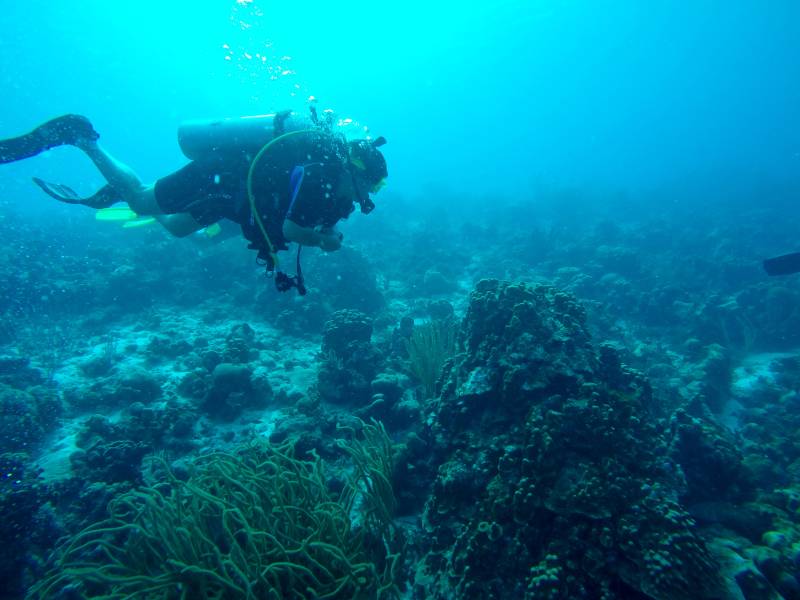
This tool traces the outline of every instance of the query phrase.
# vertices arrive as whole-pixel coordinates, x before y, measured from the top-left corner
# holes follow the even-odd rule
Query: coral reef
[[[128,239],[99,228],[62,227],[43,220],[27,230],[0,219],[6,242],[0,250],[0,345],[0,446],[4,478],[0,483],[2,596],[17,600],[55,564],[48,580],[68,598],[132,590],[141,582],[187,582],[166,593],[264,594],[250,559],[269,564],[276,556],[254,531],[276,529],[307,537],[317,530],[345,551],[309,554],[314,561],[336,563],[327,572],[310,562],[272,568],[269,584],[288,595],[293,581],[319,594],[374,597],[390,579],[416,598],[800,598],[800,359],[800,278],[766,278],[758,262],[796,245],[800,214],[722,205],[687,208],[671,197],[657,210],[570,191],[553,195],[550,209],[523,196],[507,205],[458,199],[457,216],[438,204],[397,204],[344,233],[358,245],[330,254],[304,250],[303,265],[310,291],[305,297],[278,294],[242,248],[223,245],[209,253],[141,229]],[[385,434],[360,426],[358,419],[380,418],[398,453],[389,466]],[[260,515],[251,501],[254,489],[281,500],[274,513]],[[286,526],[290,493],[313,519]],[[383,545],[401,538],[408,552],[403,562]],[[75,571],[82,564],[92,565],[95,580]],[[134,534],[135,518],[148,519],[146,531]],[[343,431],[364,441],[336,443]],[[200,531],[212,544],[182,532]],[[251,529],[235,528],[241,514]],[[203,559],[187,567],[193,551]]]
[[[25,455],[8,453],[0,453],[0,528],[0,539],[3,543],[0,547],[0,588],[4,597],[20,597],[24,595],[25,589],[24,571],[32,542],[31,535],[35,525],[37,512],[48,499],[47,489],[38,478],[38,473],[29,469]]]
[[[366,314],[353,310],[336,311],[324,327],[322,343],[322,352],[325,357],[318,374],[317,388],[322,399],[332,403],[359,406],[369,403],[371,397],[371,383],[377,374],[382,362],[382,356],[379,350],[371,344],[372,328],[372,321]]]
[[[54,419],[61,413],[59,403],[49,394],[37,394],[33,388],[30,392],[14,388],[0,383],[0,453],[8,452],[31,453],[39,443],[43,441],[45,434],[54,424]],[[39,391],[46,391],[39,387]]]
[[[586,330],[584,312],[572,296],[545,286],[530,286],[485,279],[473,291],[463,326],[466,354],[454,362],[440,398],[431,407],[429,435],[440,467],[423,515],[429,542],[424,569],[417,575],[418,597],[499,598],[600,597],[639,594],[658,599],[715,597],[721,588],[716,562],[673,492],[676,466],[670,461],[664,437],[650,411],[651,392],[644,378],[623,366],[611,347],[593,348]]]

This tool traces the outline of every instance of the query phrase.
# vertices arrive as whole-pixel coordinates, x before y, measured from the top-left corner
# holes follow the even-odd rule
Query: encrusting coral
[[[429,404],[429,437],[438,467],[433,492],[426,503],[424,521],[428,536],[427,555],[416,579],[426,598],[585,598],[646,597],[662,600],[719,597],[718,566],[674,492],[681,483],[677,466],[670,461],[664,433],[651,411],[652,397],[648,383],[641,375],[625,367],[611,346],[593,346],[586,330],[584,312],[573,296],[549,287],[484,280],[473,291],[462,329],[466,350],[453,361],[440,398]]]

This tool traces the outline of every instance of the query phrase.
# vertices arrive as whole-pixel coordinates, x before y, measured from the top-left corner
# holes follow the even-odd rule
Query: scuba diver
[[[384,137],[348,141],[333,129],[332,112],[322,119],[311,105],[310,122],[289,111],[260,116],[187,123],[180,126],[178,136],[182,151],[192,161],[177,171],[145,186],[131,168],[117,161],[98,144],[99,135],[85,116],[69,114],[50,120],[24,135],[0,141],[0,164],[22,160],[61,145],[76,146],[90,158],[108,183],[92,196],[82,197],[68,186],[33,178],[38,187],[59,201],[102,209],[123,201],[138,215],[152,216],[172,234],[181,238],[226,219],[237,223],[269,275],[274,275],[277,289],[284,292],[295,287],[302,296],[306,291],[300,266],[300,248],[312,245],[331,252],[341,247],[343,237],[335,225],[352,213],[356,202],[365,215],[376,207],[369,195],[380,190],[388,173],[385,158],[378,149],[387,142]],[[297,243],[296,275],[290,276],[278,269],[277,251],[286,250],[290,242]]]

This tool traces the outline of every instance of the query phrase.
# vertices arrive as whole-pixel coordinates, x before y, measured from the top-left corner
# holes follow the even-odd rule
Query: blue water
[[[0,139],[16,136],[59,114],[89,116],[105,148],[150,183],[185,165],[176,132],[184,120],[328,109],[366,135],[385,137],[389,177],[373,214],[347,219],[341,252],[303,251],[308,296],[278,293],[243,240],[172,239],[157,225],[126,230],[117,222],[97,222],[94,210],[56,203],[30,182],[34,175],[89,195],[107,182],[75,147],[57,148],[0,170],[0,599],[20,599],[48,574],[59,588],[58,572],[92,598],[90,579],[76,565],[109,565],[88,543],[57,564],[62,541],[104,518],[110,498],[121,498],[164,475],[144,457],[161,452],[180,478],[190,477],[199,455],[269,438],[274,444],[298,436],[297,459],[321,456],[325,474],[309,497],[340,501],[354,459],[335,440],[363,420],[376,419],[396,444],[389,518],[360,530],[369,478],[358,482],[339,522],[366,536],[364,560],[378,570],[363,598],[394,577],[396,597],[440,600],[459,598],[683,598],[800,597],[800,441],[800,273],[768,278],[763,259],[800,250],[800,1],[610,2],[568,0],[271,2],[266,0],[0,2]],[[426,375],[414,366],[414,333],[422,331],[438,360]],[[113,556],[135,571],[137,535],[120,536]],[[149,576],[167,563],[158,539],[147,548]],[[240,531],[217,544],[223,549],[248,546],[253,539]],[[204,526],[217,545],[216,504]],[[283,269],[295,274],[294,253],[282,252]],[[391,553],[405,551],[390,576]],[[117,584],[99,577],[97,594]],[[175,481],[146,493],[183,488]],[[327,528],[311,527],[297,544]]]
[[[800,122],[799,5],[790,1],[771,2],[768,7],[752,2],[659,3],[505,2],[473,4],[411,1],[397,6],[365,1],[338,3],[306,2],[299,8],[288,2],[161,2],[117,3],[94,1],[67,5],[35,0],[3,7],[0,132],[14,134],[58,113],[77,112],[91,116],[108,147],[133,165],[144,179],[154,179],[182,163],[173,132],[182,119],[261,113],[301,104],[312,94],[325,106],[368,125],[374,133],[388,137],[392,191],[430,201],[430,196],[495,193],[514,197],[546,185],[602,186],[634,191],[687,181],[796,177],[800,160],[797,133]],[[59,157],[59,164],[45,167],[55,173],[69,159]],[[79,173],[94,182],[91,168]]]

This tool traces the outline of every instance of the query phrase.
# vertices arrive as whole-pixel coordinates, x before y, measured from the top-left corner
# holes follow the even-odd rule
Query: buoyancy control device
[[[278,257],[257,210],[252,189],[252,180],[254,168],[261,158],[278,140],[290,135],[298,135],[331,130],[332,118],[320,119],[313,105],[307,118],[291,110],[252,116],[188,121],[181,124],[178,131],[179,146],[186,157],[192,160],[199,160],[210,155],[246,154],[252,157],[247,179],[247,191],[252,217],[263,235],[265,247],[259,254],[259,259],[264,261],[268,276],[274,276],[277,290],[284,292],[295,287],[300,295],[306,295],[306,290],[300,264],[300,245],[297,250],[296,263],[296,275],[292,277],[278,269]]]

